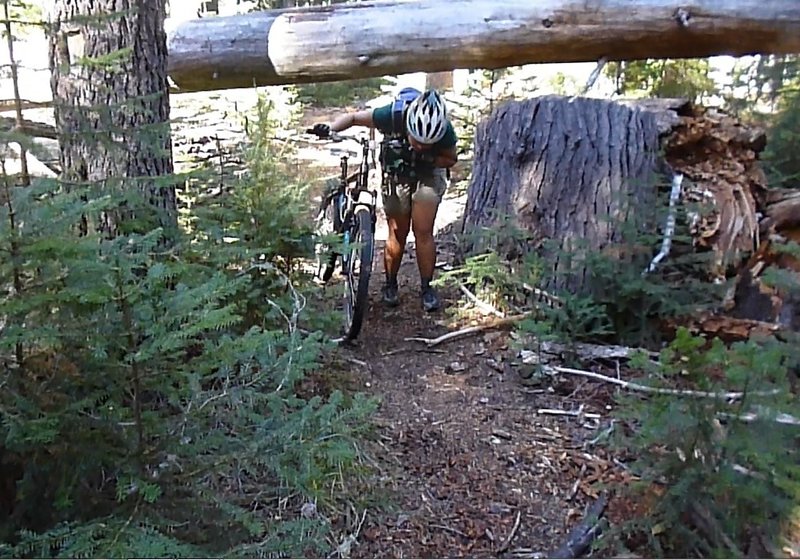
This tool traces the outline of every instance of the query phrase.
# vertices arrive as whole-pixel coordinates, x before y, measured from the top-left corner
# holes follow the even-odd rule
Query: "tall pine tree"
[[[166,35],[164,30],[165,0],[56,0],[52,8],[50,41],[51,81],[61,152],[61,162],[67,184],[90,185],[116,195],[123,191],[130,202],[122,207],[104,209],[99,216],[88,216],[86,227],[94,227],[110,238],[119,233],[121,222],[131,219],[142,194],[146,203],[157,211],[159,225],[172,227],[177,221],[175,187],[168,178],[173,172],[170,138]]]

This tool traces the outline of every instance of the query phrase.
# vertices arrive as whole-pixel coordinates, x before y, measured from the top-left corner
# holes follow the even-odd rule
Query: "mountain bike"
[[[334,242],[323,242],[318,250],[319,268],[316,274],[325,285],[330,281],[339,262],[344,280],[344,340],[351,341],[359,335],[369,303],[369,284],[373,263],[376,220],[377,190],[369,187],[369,171],[375,168],[375,156],[376,144],[373,139],[331,133],[330,139],[337,142],[347,139],[357,140],[362,150],[357,172],[350,174],[350,157],[357,157],[359,153],[349,150],[340,150],[340,176],[327,182],[316,219],[318,234],[335,238]]]

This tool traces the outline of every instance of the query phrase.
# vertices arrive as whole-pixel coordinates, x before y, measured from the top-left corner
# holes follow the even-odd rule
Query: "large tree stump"
[[[510,237],[497,238],[481,245],[502,252],[505,258],[514,258],[531,249],[544,253],[554,270],[544,282],[552,289],[580,292],[587,288],[584,256],[590,251],[616,252],[626,241],[629,232],[654,231],[655,203],[662,162],[659,156],[659,124],[652,112],[604,100],[546,96],[529,100],[509,102],[497,108],[478,128],[476,133],[474,170],[468,193],[463,230],[474,233],[483,228],[491,230],[508,221],[526,236],[522,244],[512,242]],[[554,242],[555,249],[547,247],[547,240]]]
[[[765,147],[766,135],[764,130],[756,126],[747,126],[733,116],[716,109],[699,107],[686,104],[674,107],[679,118],[663,141],[665,158],[673,168],[683,173],[687,179],[682,198],[683,205],[691,205],[701,210],[689,228],[695,251],[712,253],[708,274],[719,281],[730,275],[760,244],[758,213],[769,213],[766,206],[767,179],[759,164],[758,155]]]

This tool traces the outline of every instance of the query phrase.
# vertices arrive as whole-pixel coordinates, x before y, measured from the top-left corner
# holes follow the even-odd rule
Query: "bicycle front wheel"
[[[372,267],[374,250],[373,220],[370,210],[364,207],[358,207],[354,215],[352,225],[349,231],[351,238],[348,242],[346,253],[343,257],[345,277],[345,340],[353,340],[358,336],[369,304],[369,285]]]

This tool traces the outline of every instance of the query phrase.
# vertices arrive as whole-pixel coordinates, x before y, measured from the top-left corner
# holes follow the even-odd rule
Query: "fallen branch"
[[[589,507],[583,520],[577,525],[572,530],[568,536],[566,542],[554,551],[544,556],[547,558],[562,558],[566,559],[577,558],[583,555],[602,531],[603,522],[602,515],[607,505],[607,497],[601,496]]]
[[[501,554],[507,551],[520,526],[521,518],[521,512],[522,511],[518,510],[516,516],[514,524],[512,528],[501,547],[497,549],[496,553]]]
[[[554,373],[570,374],[589,378],[620,386],[625,389],[649,393],[702,398],[709,398],[725,400],[737,400],[742,398],[746,395],[763,396],[775,395],[781,393],[778,389],[767,391],[759,391],[746,393],[742,392],[722,392],[722,393],[684,389],[676,389],[652,387],[636,383],[610,377],[593,372],[556,366],[557,367],[549,367],[545,366],[545,370],[549,370]]]
[[[425,344],[429,348],[437,346],[446,342],[454,340],[495,328],[511,325],[527,318],[531,316],[532,312],[527,312],[522,314],[501,318],[479,325],[467,327],[460,330],[447,333],[439,337],[433,339],[421,337],[410,337],[403,339],[407,342],[420,342]]]
[[[360,520],[354,532],[347,535],[332,553],[327,556],[332,559],[336,554],[340,558],[350,558],[351,554],[352,546],[357,543],[357,540],[360,534],[367,515],[367,510],[364,509]]]
[[[543,415],[564,416],[579,417],[583,417],[591,419],[600,419],[601,415],[594,413],[586,413],[581,410],[573,411],[564,410],[556,409],[538,409],[537,414]]]
[[[613,345],[601,345],[586,343],[576,343],[569,345],[552,341],[541,340],[535,343],[539,350],[530,350],[524,349],[519,352],[523,363],[539,363],[538,355],[542,353],[555,355],[560,357],[566,354],[575,355],[582,360],[587,361],[602,359],[631,359],[637,354],[644,354],[652,359],[658,357],[658,353],[644,349]]]
[[[370,365],[366,362],[355,358],[349,357],[344,358],[349,362],[366,369],[370,369]]]
[[[410,352],[413,351],[409,348],[397,348],[392,350],[385,352],[380,355],[383,357],[387,357],[406,352]]]
[[[51,139],[58,139],[57,129],[54,126],[46,123],[32,121],[26,119],[18,123],[15,119],[8,117],[0,117],[0,130],[4,130],[10,132],[15,132],[34,137],[39,137]]]
[[[479,309],[485,313],[497,316],[498,317],[504,317],[504,313],[503,313],[490,304],[481,300],[467,288],[464,284],[460,284],[459,286],[462,293]]]
[[[559,308],[563,306],[563,300],[557,296],[551,294],[539,288],[530,285],[526,283],[523,283],[522,287],[527,291],[532,293],[541,300],[546,300],[553,307],[559,307]]]
[[[581,466],[580,471],[567,498],[567,501],[572,501],[577,494],[583,477],[587,469],[587,464],[583,463]]]
[[[465,538],[470,538],[465,533],[459,530],[450,527],[445,525],[434,524],[429,526],[432,528],[438,529],[458,535]]]
[[[599,434],[599,435],[592,439],[583,443],[582,447],[584,450],[595,445],[604,439],[608,439],[614,431],[615,427],[616,419],[612,418],[609,423],[609,426]]]
[[[53,106],[52,101],[35,101],[22,99],[18,101],[23,110],[28,109],[48,108]],[[0,102],[0,112],[5,112],[15,110],[17,106],[17,99],[2,99]]]
[[[739,464],[733,463],[731,467],[733,471],[746,476],[760,480],[764,481],[768,480],[767,476],[763,474],[743,466]]]
[[[783,413],[779,413],[772,417],[766,415],[760,415],[751,412],[742,414],[724,413],[718,413],[719,418],[734,419],[747,423],[750,423],[763,420],[770,421],[780,424],[794,426],[800,426],[800,419],[789,414]]]

